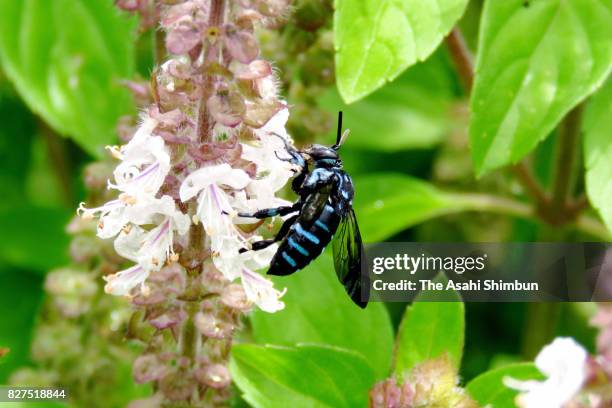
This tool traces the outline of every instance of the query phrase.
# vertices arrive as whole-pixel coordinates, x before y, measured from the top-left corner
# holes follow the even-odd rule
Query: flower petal
[[[193,172],[185,179],[181,185],[179,194],[182,201],[185,202],[197,195],[202,190],[212,184],[225,185],[235,189],[242,189],[247,185],[250,179],[247,173],[239,169],[234,169],[227,163],[201,168]]]
[[[266,279],[260,275],[245,268],[242,271],[242,284],[248,299],[255,303],[259,308],[267,312],[272,313],[276,312],[284,308],[284,302],[278,300],[285,294],[286,290],[285,288],[282,292],[275,289],[272,282]]]
[[[103,278],[108,282],[105,286],[105,292],[113,295],[122,296],[129,296],[134,288],[138,285],[144,285],[144,282],[150,273],[140,265],[136,265],[132,267],[112,275],[106,276]]]

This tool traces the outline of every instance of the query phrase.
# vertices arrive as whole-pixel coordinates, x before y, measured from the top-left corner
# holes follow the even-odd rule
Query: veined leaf
[[[261,344],[269,343],[273,344],[292,345],[305,342],[332,345],[358,352],[365,357],[375,370],[377,378],[385,378],[389,371],[393,341],[393,329],[385,306],[381,303],[370,303],[364,311],[353,304],[338,281],[334,269],[332,258],[328,254],[323,254],[305,269],[287,277],[273,277],[276,288],[287,287],[287,293],[283,298],[287,307],[279,312],[272,314],[256,310],[251,317],[254,341]]]
[[[399,328],[395,348],[395,363],[394,372],[399,376],[413,368],[417,364],[446,355],[457,370],[460,365],[464,343],[465,316],[464,305],[459,298],[454,302],[438,302],[420,301],[423,295],[419,294],[413,304],[407,308]]]
[[[244,399],[256,408],[283,408],[287,407],[298,408],[340,408],[363,407],[368,405],[368,392],[375,380],[373,371],[364,358],[356,353],[337,348],[311,345],[302,345],[294,347],[244,345],[233,346],[230,368],[233,378],[243,393]]]
[[[466,389],[468,393],[480,406],[489,406],[497,408],[516,408],[514,400],[519,393],[503,384],[503,379],[507,377],[519,380],[533,380],[541,379],[542,375],[533,363],[521,363],[506,366],[486,372],[475,378],[467,385]]]
[[[360,0],[336,0],[336,8],[334,16],[334,37],[336,49],[336,74],[339,91],[346,103],[351,103],[365,96],[395,78],[409,66],[428,57],[435,49],[461,16],[467,4],[467,0]]]
[[[588,103],[583,123],[584,139],[584,159],[586,170],[586,190],[591,203],[598,210],[608,229],[612,234],[612,137],[611,133],[612,127],[612,80],[608,80],[603,88],[598,91]]]
[[[58,132],[71,137],[91,154],[101,153],[100,147],[115,141],[115,127],[118,116],[130,112],[131,102],[129,94],[119,83],[120,79],[130,77],[134,69],[133,48],[134,20],[120,15],[111,1],[103,0],[0,0],[0,60],[3,68],[31,109],[40,115]]]
[[[478,174],[518,161],[527,154],[556,127],[565,114],[600,86],[612,68],[612,2],[599,0],[508,0],[500,1],[490,0],[485,3],[481,25],[479,50],[476,66],[476,76],[471,103],[472,113],[470,133],[474,165]]]

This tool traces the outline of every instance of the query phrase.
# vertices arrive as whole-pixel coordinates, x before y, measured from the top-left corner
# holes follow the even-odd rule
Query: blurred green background
[[[47,271],[70,264],[66,227],[79,203],[87,197],[82,176],[85,165],[104,156],[102,146],[117,142],[116,127],[120,116],[136,114],[135,102],[121,80],[138,78],[147,81],[153,69],[153,32],[139,30],[136,19],[116,10],[110,1],[43,0],[24,2],[24,7],[13,7],[10,0],[0,0],[0,178],[0,346],[11,350],[0,362],[0,383],[6,383],[17,368],[42,366],[31,343],[48,300],[43,287]],[[519,218],[485,206],[478,199],[490,195],[528,203],[529,197],[508,169],[475,179],[468,144],[468,97],[444,44],[432,56],[362,100],[346,107],[334,86],[329,2],[316,14],[300,14],[300,7],[279,34],[262,33],[264,55],[277,62],[288,101],[293,105],[290,129],[298,143],[333,142],[336,111],[343,110],[351,136],[342,153],[346,170],[354,177],[357,191],[355,206],[365,241],[530,241],[599,239],[583,232],[538,221],[537,217]],[[531,358],[539,347],[555,335],[570,335],[592,350],[595,332],[587,324],[593,305],[466,304],[466,346],[461,374],[466,381],[491,367]],[[558,134],[554,133],[528,157],[535,175],[545,190],[551,187]],[[111,368],[117,401],[126,402],[147,390],[131,385],[130,362]],[[460,23],[468,44],[474,51],[482,2],[472,1]],[[308,297],[309,275],[293,278],[302,293],[290,290],[285,302],[302,302],[301,297]],[[398,325],[406,304],[385,304],[394,330]],[[312,266],[331,273],[329,256]],[[80,333],[73,340],[91,346],[87,333]],[[584,191],[583,180],[576,176],[574,191]],[[313,306],[312,315],[333,305]],[[304,29],[313,18],[317,21],[315,30]],[[483,194],[473,199],[457,199],[465,194]],[[62,372],[62,368],[46,366],[45,370]]]

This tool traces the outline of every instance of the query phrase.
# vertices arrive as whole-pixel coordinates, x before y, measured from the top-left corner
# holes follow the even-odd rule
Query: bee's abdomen
[[[298,219],[292,226],[288,235],[281,243],[275,255],[272,260],[268,274],[275,275],[288,275],[297,271],[303,268],[319,255],[331,240],[339,224],[339,218],[331,205],[326,204],[318,218],[313,221],[305,222],[304,220]]]

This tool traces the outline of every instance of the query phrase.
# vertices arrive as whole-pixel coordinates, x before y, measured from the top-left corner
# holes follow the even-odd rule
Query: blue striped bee
[[[342,162],[337,152],[348,135],[348,130],[342,133],[342,112],[339,112],[336,144],[330,147],[315,144],[302,151],[297,150],[279,135],[275,135],[283,140],[288,158],[277,157],[281,160],[289,161],[298,168],[292,182],[292,189],[300,197],[293,205],[260,210],[253,213],[238,213],[243,217],[252,217],[260,219],[276,216],[293,215],[286,219],[274,238],[253,242],[251,250],[260,250],[276,242],[280,242],[279,247],[272,260],[267,273],[271,275],[289,275],[303,268],[318,256],[333,238],[334,267],[339,280],[354,303],[363,308],[367,305],[369,294],[369,278],[361,273],[362,241],[352,204],[354,190],[351,178],[342,168]]]

